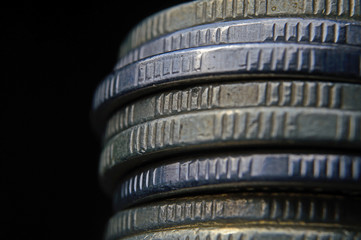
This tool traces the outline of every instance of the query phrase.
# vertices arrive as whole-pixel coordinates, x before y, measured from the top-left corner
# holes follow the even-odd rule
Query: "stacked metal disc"
[[[262,239],[361,239],[361,28],[361,0],[201,0],[182,4],[150,16],[133,29],[121,47],[120,58],[112,73],[102,81],[95,92],[92,119],[95,127],[102,136],[103,144],[99,168],[100,180],[105,191],[113,197],[114,216],[110,218],[105,234],[105,240],[129,239],[235,240]]]

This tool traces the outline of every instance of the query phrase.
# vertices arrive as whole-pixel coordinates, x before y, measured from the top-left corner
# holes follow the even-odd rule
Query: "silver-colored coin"
[[[304,18],[308,17],[315,18],[357,20],[361,20],[361,3],[357,0],[251,0],[203,0],[199,1],[194,1],[167,9],[153,15],[145,19],[132,30],[120,48],[120,57],[124,56],[130,50],[146,42],[168,33],[195,26],[217,22],[230,21],[230,20],[275,17],[299,17]]]
[[[267,240],[314,240],[318,239],[337,240],[361,240],[361,234],[360,230],[353,231],[353,230],[340,229],[336,227],[332,229],[326,228],[309,228],[300,226],[298,227],[260,227],[247,225],[247,227],[233,226],[227,223],[225,227],[213,227],[206,228],[198,227],[177,229],[179,228],[165,230],[148,232],[143,234],[139,234],[122,238],[125,240],[164,240],[162,239],[171,240]],[[106,240],[110,240],[112,238],[106,238]]]
[[[289,146],[304,146],[313,147],[318,146],[340,148],[351,148],[359,150],[361,146],[361,112],[327,109],[280,107],[259,107],[257,108],[237,108],[187,113],[158,119],[133,126],[123,131],[108,141],[102,152],[100,159],[99,174],[103,183],[103,187],[108,191],[113,187],[114,181],[131,168],[143,162],[162,155],[175,154],[193,151],[197,151],[208,148],[217,149],[224,147],[243,147],[267,145]]]
[[[245,107],[264,107],[268,106],[291,107],[323,108],[356,111],[361,111],[361,85],[357,84],[338,83],[314,81],[274,81],[233,82],[231,83],[202,85],[179,90],[172,90],[141,98],[123,107],[112,116],[107,123],[103,142],[105,143],[112,137],[121,131],[138,124],[164,117],[172,116],[184,113],[197,112],[212,109],[225,109]]]
[[[361,225],[360,220],[361,208],[359,208],[360,198],[345,198],[341,196],[333,195],[321,195],[275,194],[257,194],[225,195],[216,195],[169,199],[165,201],[153,203],[121,211],[115,214],[109,221],[107,226],[105,235],[107,240],[119,239],[134,234],[140,234],[149,231],[159,231],[171,228],[194,227],[215,227],[220,226],[225,227],[229,224],[233,224],[237,226],[246,226],[246,224],[261,227],[276,227],[282,225],[285,227],[293,227],[302,226],[306,228],[311,227],[317,228],[322,227],[330,229],[340,228],[347,229],[360,229]]]
[[[361,80],[361,47],[322,46],[302,44],[283,44],[265,43],[263,44],[231,44],[219,46],[212,46],[195,48],[167,53],[148,58],[129,65],[114,72],[110,75],[100,84],[95,93],[93,105],[93,119],[97,128],[105,128],[105,121],[111,112],[122,103],[129,101],[141,93],[158,90],[162,87],[183,84],[196,84],[202,81],[209,82],[230,77],[248,79],[252,77],[259,77],[266,76],[270,78],[274,76],[287,76],[291,75],[296,78],[311,78],[318,77],[330,80],[334,78],[341,80]]]
[[[127,178],[122,180],[114,193],[113,207],[117,211],[141,202],[182,194],[186,194],[204,191],[213,191],[238,190],[242,191],[262,189],[275,190],[291,188],[293,189],[325,191],[361,192],[361,156],[309,154],[255,154],[245,155],[220,153],[216,155],[197,157],[173,159],[164,163],[142,168],[130,173]]]
[[[134,62],[152,56],[172,51],[203,46],[242,43],[257,43],[271,42],[278,43],[287,42],[315,44],[361,45],[361,22],[355,22],[335,20],[317,19],[291,18],[272,18],[268,19],[251,19],[235,21],[214,23],[181,30],[153,40],[145,43],[138,47],[133,49],[120,59],[116,65],[115,70]]]

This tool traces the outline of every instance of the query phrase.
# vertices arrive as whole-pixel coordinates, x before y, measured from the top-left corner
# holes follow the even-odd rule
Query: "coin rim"
[[[130,236],[126,236],[124,240],[157,239],[165,239],[189,240],[187,239],[206,240],[240,239],[244,240],[259,239],[254,237],[256,233],[261,235],[261,239],[266,239],[267,233],[272,234],[277,233],[283,236],[288,236],[292,239],[300,239],[307,240],[322,239],[322,238],[335,240],[334,236],[337,234],[341,239],[354,240],[360,240],[356,237],[361,235],[360,231],[356,230],[356,231],[335,228],[331,229],[321,228],[309,228],[301,226],[289,227],[285,228],[274,226],[256,227],[258,226],[246,226],[242,227],[229,225],[225,226],[219,226],[216,228],[207,227],[181,228],[158,231],[152,231],[142,234],[138,234]],[[240,235],[240,237],[232,237],[235,235]],[[352,235],[347,238],[344,237],[348,235]],[[201,234],[206,237],[200,237]],[[243,239],[242,236],[248,236]],[[299,236],[299,238],[295,238],[295,236]],[[105,240],[111,240],[106,238],[105,238]]]
[[[288,43],[311,44],[325,45],[332,44],[348,46],[359,46],[361,42],[356,44],[351,42],[347,28],[358,26],[360,32],[361,30],[361,22],[355,21],[352,22],[343,20],[316,19],[294,18],[270,18],[248,19],[214,23],[197,26],[179,30],[146,42],[133,49],[119,59],[115,65],[114,71],[130,64],[153,56],[170,52],[192,48],[210,46],[216,45],[220,46],[227,44],[266,43]],[[254,32],[268,32],[270,35],[266,39],[262,39],[261,36],[257,36],[259,39],[246,40],[241,37],[236,37],[230,38],[229,31],[233,28],[241,28],[254,28]],[[333,30],[330,34],[328,27],[332,25]],[[303,32],[305,28],[309,28],[308,32]],[[332,41],[326,40],[331,37]]]
[[[260,44],[232,44],[225,46],[210,46],[176,51],[155,56],[136,62],[114,72],[107,77],[98,86],[94,95],[91,116],[94,128],[99,132],[103,132],[106,120],[113,111],[125,103],[131,101],[142,94],[150,94],[155,91],[159,91],[164,88],[175,87],[182,85],[198,84],[206,82],[210,83],[216,81],[244,80],[251,81],[249,80],[265,77],[270,81],[277,76],[278,79],[288,77],[292,79],[316,79],[326,81],[359,82],[361,77],[361,69],[355,70],[351,73],[349,68],[347,69],[338,70],[325,63],[315,65],[315,60],[323,54],[338,54],[336,65],[339,65],[339,59],[347,59],[347,61],[353,61],[355,66],[356,62],[355,57],[360,61],[359,67],[361,67],[361,53],[358,58],[356,53],[361,51],[360,47],[344,48],[332,46],[323,46],[287,43],[288,44]],[[212,69],[208,63],[216,62],[212,57],[216,56],[224,58],[235,53],[237,49],[244,60],[250,64],[252,60],[248,56],[254,56],[258,59],[261,51],[281,52],[277,55],[272,53],[269,60],[262,60],[262,66],[269,66],[270,70],[261,70],[257,67],[250,65],[250,69],[245,66],[233,66],[223,69],[219,65],[216,69]],[[180,61],[180,58],[189,59],[194,65],[190,71],[168,74],[142,81],[142,72],[146,71],[147,66],[160,65],[164,62]],[[292,57],[288,55],[292,52],[296,51],[301,53],[301,58],[297,55]],[[294,67],[288,64],[294,59],[297,63]],[[328,61],[336,61],[329,58]],[[347,63],[343,61],[343,66]],[[119,79],[127,80],[126,82]],[[137,79],[140,75],[141,79]],[[336,73],[336,70],[341,72]]]
[[[226,154],[222,153],[220,154],[207,156],[169,159],[167,162],[155,164],[139,169],[130,173],[119,182],[113,194],[113,209],[117,211],[139,203],[180,194],[205,192],[211,190],[223,191],[226,189],[242,189],[244,191],[257,191],[257,189],[269,190],[272,189],[310,189],[319,192],[323,190],[337,192],[341,191],[344,193],[350,192],[354,194],[361,191],[361,157],[349,155],[323,154],[276,154],[272,153],[268,154],[254,154],[250,155],[240,154]],[[287,174],[280,174],[271,176],[269,172],[263,173],[260,172],[265,168],[278,168],[287,169]],[[310,173],[311,170],[310,165],[314,169],[321,160],[324,160],[325,165],[324,172],[312,169],[312,175],[303,176],[301,170]],[[339,172],[343,161],[346,165],[347,158],[351,163],[351,168],[342,168],[345,172]],[[292,172],[289,172],[290,166],[295,162],[299,169],[295,173],[291,166]],[[274,159],[288,159],[284,168],[280,161],[274,162]],[[327,176],[327,171],[340,173],[338,176]],[[161,176],[174,176],[175,173],[179,178],[165,179]],[[189,175],[189,169],[196,168],[194,176]],[[188,175],[181,176],[181,171],[185,169],[188,169]],[[229,161],[235,160],[239,162],[230,166]],[[352,176],[352,178],[344,179],[341,176]],[[240,168],[242,165],[242,176],[239,176]],[[221,169],[225,170],[221,174],[217,171]],[[205,173],[203,177],[199,175],[199,172]],[[209,166],[213,165],[215,168],[211,170]],[[207,162],[206,166],[201,162]],[[252,176],[252,172],[258,173]],[[338,163],[331,162],[337,160]],[[232,170],[232,166],[236,168]],[[306,166],[305,170],[302,166]]]
[[[146,42],[171,32],[191,27],[210,23],[227,21],[228,20],[233,20],[255,18],[280,17],[292,17],[313,18],[320,17],[326,19],[334,19],[357,20],[361,19],[361,9],[359,5],[355,4],[351,4],[350,0],[338,0],[326,1],[324,5],[316,0],[303,1],[303,13],[296,12],[294,9],[283,9],[284,12],[270,13],[266,12],[260,12],[260,3],[253,5],[247,4],[244,9],[240,11],[232,5],[232,14],[227,17],[227,1],[214,1],[204,0],[202,1],[195,1],[176,5],[153,14],[143,20],[130,31],[123,42],[119,46],[119,58],[123,56],[132,49]],[[180,26],[171,25],[170,20],[182,25]],[[207,10],[212,15],[209,19],[206,15]],[[271,6],[268,0],[266,1],[265,7]],[[282,0],[288,4],[288,0]],[[201,13],[202,17],[196,16]],[[217,15],[213,13],[222,13]],[[333,8],[339,8],[337,10]]]
[[[255,193],[250,194],[227,194],[189,197],[168,199],[164,201],[152,203],[117,212],[109,219],[106,230],[106,234],[107,238],[112,239],[119,238],[144,231],[152,231],[170,228],[175,229],[184,226],[214,226],[217,222],[222,224],[226,221],[235,223],[239,221],[243,223],[260,225],[275,226],[283,225],[290,226],[298,226],[300,225],[314,227],[341,227],[353,229],[359,229],[361,223],[354,221],[360,210],[353,207],[360,201],[360,198],[347,198],[342,196],[332,195],[290,194],[271,193],[273,194]],[[303,216],[289,214],[290,211],[295,212],[299,210],[300,204],[303,208],[310,207],[310,212],[302,214]],[[183,208],[183,211],[176,211],[177,207]],[[238,213],[229,209],[233,209],[231,208],[237,209]],[[187,209],[192,211],[185,212]]]
[[[129,169],[147,161],[150,162],[156,157],[199,151],[206,148],[217,149],[222,149],[226,147],[247,146],[282,146],[283,148],[299,146],[300,147],[331,146],[335,149],[359,149],[360,144],[360,140],[356,140],[356,134],[354,140],[342,140],[332,137],[332,139],[325,135],[323,140],[317,139],[282,135],[282,138],[276,137],[265,139],[258,135],[255,139],[246,136],[243,138],[223,138],[223,134],[219,135],[217,134],[208,139],[204,140],[194,139],[191,135],[187,138],[183,138],[181,142],[173,140],[168,142],[165,137],[162,144],[154,142],[154,146],[148,145],[149,136],[147,135],[146,148],[140,147],[142,138],[141,134],[141,128],[145,129],[146,125],[152,124],[157,127],[158,122],[168,122],[168,126],[174,120],[181,120],[188,119],[193,121],[195,118],[204,117],[204,119],[210,119],[217,115],[219,120],[224,119],[220,113],[229,114],[230,111],[235,113],[240,112],[257,114],[262,112],[287,113],[290,111],[295,115],[296,113],[316,116],[322,113],[326,116],[342,116],[343,119],[347,115],[360,117],[361,112],[355,112],[339,110],[300,108],[260,107],[257,108],[243,108],[228,110],[212,110],[194,113],[186,113],[171,117],[166,117],[133,126],[113,137],[104,147],[100,156],[99,167],[99,175],[102,185],[106,192],[111,192],[114,187],[114,179],[117,179]],[[223,126],[221,120],[217,126],[211,126],[218,132],[228,127],[228,123]],[[345,126],[349,129],[349,124],[355,124],[354,120],[350,121],[344,121]],[[165,136],[166,128],[159,128],[160,135]],[[155,135],[159,133],[153,131],[152,142],[157,139]],[[133,141],[139,142],[138,146],[133,146]],[[327,134],[330,129],[326,126],[324,130]],[[269,125],[270,129],[278,127]],[[148,131],[142,131],[144,136]],[[167,132],[170,137],[172,132]],[[215,135],[215,130],[211,130]],[[173,137],[177,135],[173,133]],[[324,123],[322,123],[321,130]],[[175,127],[179,125],[172,125]]]
[[[341,89],[338,91],[346,91],[343,95],[347,95],[359,88],[361,92],[361,85],[355,84],[315,81],[285,81],[274,81],[270,82],[266,81],[248,82],[232,82],[220,84],[211,84],[194,86],[184,89],[169,90],[144,97],[123,106],[112,115],[107,122],[103,137],[103,145],[118,133],[138,124],[139,124],[165,117],[169,117],[183,114],[208,110],[223,109],[254,107],[295,107],[308,108],[313,109],[317,108],[324,109],[335,109],[351,111],[361,111],[361,105],[357,107],[357,101],[355,101],[355,108],[349,108],[345,109],[341,106],[330,106],[334,102],[343,100],[334,98],[338,98],[338,92],[332,89]],[[252,94],[247,96],[250,98],[254,97],[258,99],[256,103],[246,104],[227,102],[227,106],[222,106],[220,95],[225,87],[226,91],[230,87],[241,87],[245,89],[253,89],[256,85],[257,91],[253,97],[253,91],[246,91]],[[289,95],[290,103],[272,103],[271,95],[274,90],[277,90],[277,96],[278,100],[288,95],[284,88],[288,86],[291,89]],[[197,102],[200,97],[207,98],[207,103],[203,107],[200,103],[195,107],[190,103],[189,99],[195,90],[197,93]],[[154,109],[150,115],[146,114],[138,116],[134,116],[135,112],[139,112],[138,108],[145,109]],[[173,108],[167,112],[164,107],[168,105],[173,105],[176,100],[178,104],[174,110]],[[300,93],[295,89],[298,85],[302,87],[302,98],[296,95]],[[315,102],[312,106],[305,103],[308,99],[315,99]],[[290,102],[298,97],[298,102],[303,102],[299,105]],[[205,96],[200,96],[202,91],[208,92]],[[174,100],[174,94],[177,94],[178,98]],[[219,95],[218,100],[212,100]],[[315,90],[309,89],[314,85]],[[169,98],[169,104],[165,101]],[[213,99],[208,103],[209,98]],[[183,96],[188,96],[184,100]],[[258,101],[260,97],[262,102]]]

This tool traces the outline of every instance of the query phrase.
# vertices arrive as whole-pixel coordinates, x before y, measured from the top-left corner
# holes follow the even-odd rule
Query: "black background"
[[[112,69],[116,61],[119,45],[129,30],[140,21],[151,14],[168,7],[184,2],[179,0],[165,1],[154,0],[145,2],[135,1],[116,1],[106,4],[88,3],[80,8],[75,9],[70,5],[65,8],[55,8],[43,10],[42,6],[28,3],[16,8],[2,8],[0,29],[3,61],[0,80],[1,134],[0,155],[1,159],[0,220],[0,239],[101,239],[107,219],[112,215],[110,199],[103,193],[98,184],[97,171],[100,148],[100,142],[90,126],[89,116],[93,94],[97,85]]]

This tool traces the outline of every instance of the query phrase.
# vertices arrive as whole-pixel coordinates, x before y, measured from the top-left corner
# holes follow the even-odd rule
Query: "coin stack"
[[[105,233],[105,240],[133,239],[226,240],[290,239],[311,240],[361,239],[361,43],[361,2],[357,0],[200,0],[178,5],[148,17],[132,30],[120,48],[120,57],[111,74],[102,81],[95,92],[92,119],[95,127],[102,137],[103,150],[100,157],[99,174],[102,187],[113,199],[114,216],[110,218]]]

